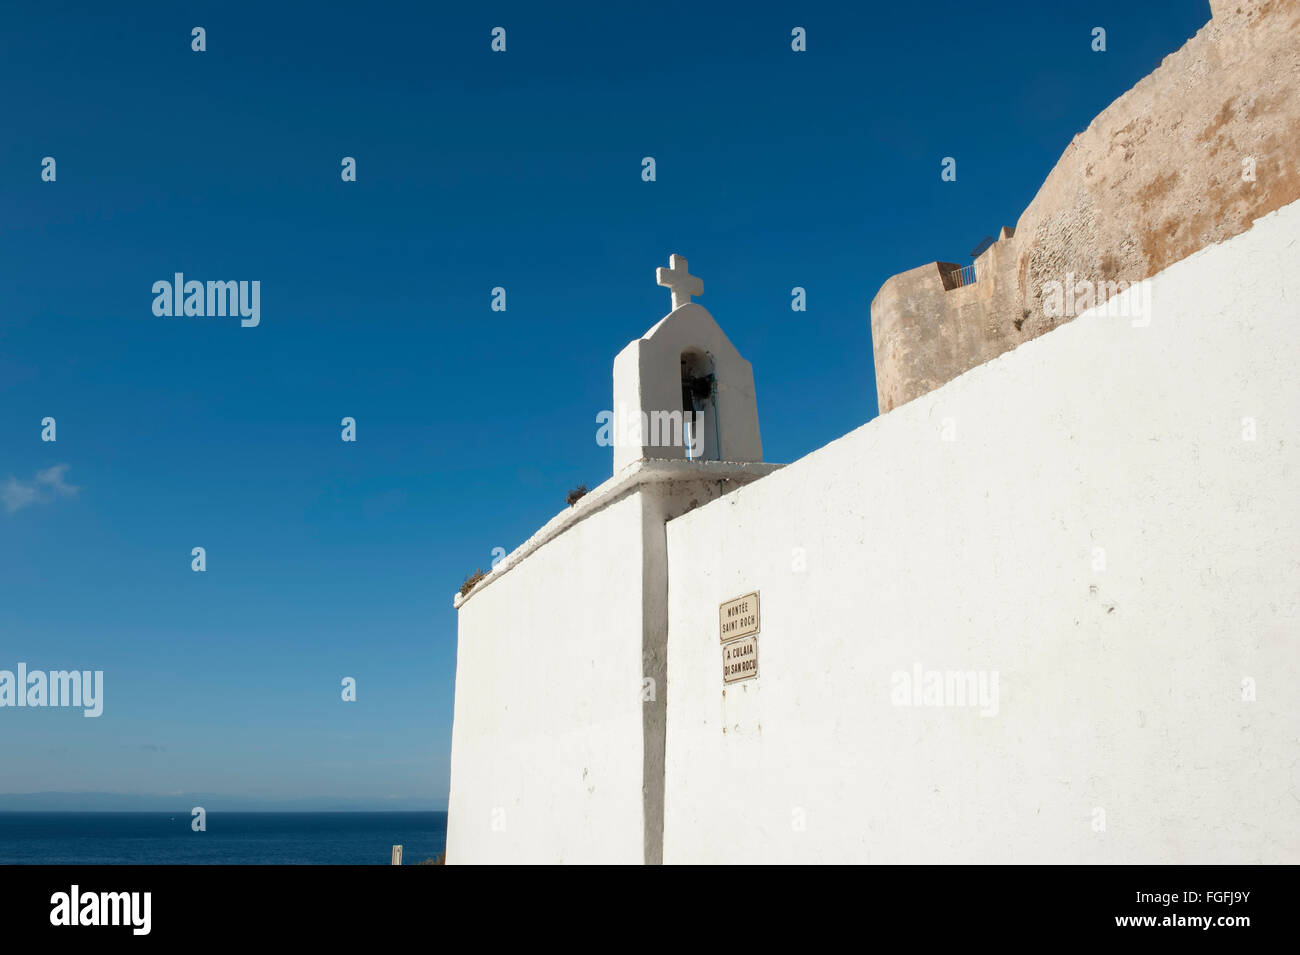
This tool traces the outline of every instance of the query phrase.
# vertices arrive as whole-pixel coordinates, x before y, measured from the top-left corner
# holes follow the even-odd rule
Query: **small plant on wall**
[[[487,574],[480,568],[469,574],[461,586],[459,591],[461,596],[467,595]]]

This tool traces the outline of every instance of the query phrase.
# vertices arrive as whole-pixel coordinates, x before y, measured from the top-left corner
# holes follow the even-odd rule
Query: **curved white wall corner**
[[[464,598],[458,597],[458,648],[452,742],[447,851],[448,863],[655,863],[661,861],[667,624],[667,520],[776,469],[778,465],[672,461],[640,462],[599,486],[510,554]]]
[[[642,772],[642,707],[637,695],[642,673],[642,503],[633,493],[573,526],[462,604],[458,612],[458,641],[447,843],[448,863],[641,863],[643,859]]]
[[[871,423],[777,473],[670,522],[664,862],[907,862],[1300,863],[1300,816],[1295,741],[1300,730],[1300,373],[1300,203],[1257,221],[1249,232],[1192,255],[1125,295],[1151,294],[1150,324],[1093,310]],[[758,678],[722,691],[717,614],[721,601],[754,590],[761,593]],[[998,675],[996,715],[972,706],[901,705],[896,675],[921,669]]]

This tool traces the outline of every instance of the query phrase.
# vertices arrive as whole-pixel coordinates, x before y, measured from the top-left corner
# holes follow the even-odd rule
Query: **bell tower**
[[[689,273],[686,259],[673,253],[669,267],[657,269],[657,282],[671,290],[672,310],[641,338],[628,344],[614,360],[613,426],[614,474],[642,459],[682,459],[694,461],[756,462],[763,460],[752,367],[734,347],[709,312],[690,298],[702,294],[702,281]]]

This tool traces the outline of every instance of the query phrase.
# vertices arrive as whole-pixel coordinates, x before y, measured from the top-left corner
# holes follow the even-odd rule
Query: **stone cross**
[[[658,267],[656,271],[657,284],[671,289],[671,304],[673,310],[690,303],[692,295],[702,295],[702,280],[689,274],[687,260],[680,255],[671,254],[669,268]]]

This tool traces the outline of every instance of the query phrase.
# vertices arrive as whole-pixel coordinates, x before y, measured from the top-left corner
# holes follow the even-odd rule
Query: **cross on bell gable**
[[[691,296],[702,296],[702,279],[689,274],[687,259],[677,254],[671,254],[669,268],[658,267],[656,271],[657,284],[671,289],[671,308],[675,310],[691,302]]]

